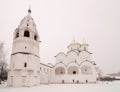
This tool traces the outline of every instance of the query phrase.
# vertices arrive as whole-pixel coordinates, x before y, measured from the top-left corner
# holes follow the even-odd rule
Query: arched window
[[[15,38],[19,37],[19,31],[18,33],[17,31],[16,36]]]
[[[24,33],[24,37],[30,37],[30,34],[28,30],[27,29]]]
[[[34,38],[34,40],[37,40],[37,35],[35,35]]]
[[[84,74],[92,74],[92,68],[90,66],[86,65],[85,65],[81,67],[81,73]]]
[[[25,61],[24,66],[25,67],[27,67],[27,63]]]
[[[66,74],[65,73],[65,68],[63,67],[57,67],[55,70],[55,74],[58,75]]]
[[[73,71],[73,74],[76,74],[76,71]]]
[[[79,70],[77,66],[70,66],[68,69],[68,74],[78,74],[79,72]]]

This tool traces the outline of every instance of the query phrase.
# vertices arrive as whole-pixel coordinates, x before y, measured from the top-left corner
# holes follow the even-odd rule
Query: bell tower
[[[18,87],[23,86],[30,86],[39,85],[40,83],[40,79],[39,77],[40,73],[39,66],[40,62],[39,51],[39,36],[38,32],[36,28],[36,24],[34,22],[33,18],[31,16],[31,10],[29,7],[28,11],[28,15],[22,19],[19,26],[16,28],[13,35],[14,35],[13,42],[11,57],[10,65],[10,69],[8,75],[8,86]]]

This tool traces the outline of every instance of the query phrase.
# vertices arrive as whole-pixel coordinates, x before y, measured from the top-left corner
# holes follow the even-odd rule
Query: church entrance
[[[76,74],[76,71],[73,71],[73,74]]]
[[[79,80],[77,80],[77,83],[79,83]]]
[[[62,80],[63,85],[64,84],[64,80]]]
[[[86,80],[86,83],[88,83],[88,80]]]

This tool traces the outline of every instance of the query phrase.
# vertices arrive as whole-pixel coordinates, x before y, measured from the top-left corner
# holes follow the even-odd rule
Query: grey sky
[[[94,60],[98,66],[106,73],[116,72],[120,71],[120,40],[119,42],[120,36],[120,0],[0,0],[0,32],[0,41],[4,41],[6,45],[5,45],[9,56],[10,56],[11,50],[12,45],[13,33],[15,29],[19,24],[23,17],[27,15],[27,11],[29,7],[30,3],[31,4],[32,16],[37,26],[42,43],[40,45],[40,52],[41,62],[46,63],[55,63],[55,59],[54,56],[60,52],[63,51],[63,52],[67,52],[67,47],[71,42],[74,36],[76,40],[77,41],[81,43],[83,38],[84,37],[89,45],[89,51],[93,53],[92,58],[93,62]],[[10,62],[9,59],[8,62]]]

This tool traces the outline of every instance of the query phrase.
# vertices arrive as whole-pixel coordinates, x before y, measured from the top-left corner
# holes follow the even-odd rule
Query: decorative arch
[[[54,65],[55,68],[60,67],[64,67],[66,70],[66,66],[63,62],[59,62]]]
[[[86,75],[91,74],[92,74],[92,67],[88,65],[83,65],[81,68],[81,73],[84,74],[88,74]]]
[[[65,74],[65,68],[63,67],[57,67],[55,70],[55,74],[57,75],[61,75]]]
[[[70,58],[75,58],[80,54],[76,51],[72,50],[73,51],[68,51],[67,53],[67,57]]]
[[[79,73],[79,70],[77,66],[72,66],[68,67],[68,74],[73,74],[74,75]]]
[[[30,37],[30,35],[29,30],[25,30],[24,33],[24,37]]]
[[[61,59],[66,58],[66,56],[64,52],[62,52],[58,53],[55,57],[60,59],[63,58]]]

